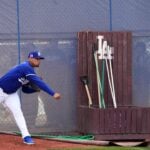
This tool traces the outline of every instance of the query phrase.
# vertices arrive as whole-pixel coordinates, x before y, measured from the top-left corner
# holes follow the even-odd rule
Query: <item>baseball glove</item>
[[[40,88],[36,85],[32,83],[27,83],[29,84],[26,84],[22,86],[22,90],[24,93],[28,93],[28,94],[36,92],[40,92]]]

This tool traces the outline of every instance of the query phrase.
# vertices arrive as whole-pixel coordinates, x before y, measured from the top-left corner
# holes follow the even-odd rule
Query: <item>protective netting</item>
[[[133,31],[133,105],[148,106],[150,105],[149,98],[150,97],[149,90],[149,70],[150,34],[150,21],[149,17],[150,11],[150,0],[83,0],[42,0],[30,0],[26,1],[22,0],[0,0],[0,49],[0,76],[2,76],[8,69],[22,61],[26,60],[28,52],[29,52],[36,48],[40,50],[46,58],[42,63],[40,68],[36,71],[48,84],[62,94],[62,100],[58,102],[54,101],[50,96],[43,92],[36,94],[29,95],[21,93],[22,108],[30,131],[35,133],[54,132],[72,132],[77,131],[76,110],[77,105],[76,94],[76,60],[77,38],[76,33],[83,30],[100,31],[127,31],[125,30]],[[0,131],[11,131],[18,130],[12,116],[7,114],[10,112],[1,104],[0,107]]]
[[[150,62],[150,36],[143,36],[141,37],[135,37],[133,41],[133,77],[133,105],[145,107],[149,107],[150,105],[150,78],[149,80],[150,74],[150,66],[149,68]]]
[[[30,131],[35,132],[67,132],[75,129],[76,120],[74,114],[76,114],[76,99],[75,101],[76,93],[75,88],[76,82],[75,77],[76,79],[76,52],[75,54],[76,48],[76,39],[73,38],[69,39],[59,39],[55,39],[35,40],[22,40],[20,44],[21,46],[21,62],[27,59],[28,52],[34,49],[39,49],[45,57],[45,60],[41,62],[40,68],[36,70],[39,75],[54,89],[58,91],[63,95],[61,101],[56,102],[47,94],[43,92],[38,93],[34,94],[27,94],[21,93],[21,97],[22,107],[27,123],[30,129]],[[1,75],[9,69],[13,65],[17,64],[17,54],[19,53],[14,51],[17,49],[17,43],[13,42],[11,43],[1,43],[0,49],[3,54],[1,56]],[[14,129],[16,130],[14,121],[12,120],[12,116],[8,115],[9,112],[7,111],[1,105],[1,118],[0,116],[1,127],[0,125],[1,130],[7,129],[10,130]]]

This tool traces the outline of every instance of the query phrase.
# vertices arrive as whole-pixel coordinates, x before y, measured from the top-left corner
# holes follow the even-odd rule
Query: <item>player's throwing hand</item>
[[[58,93],[56,93],[53,95],[54,99],[58,99],[57,100],[61,98],[61,95]]]

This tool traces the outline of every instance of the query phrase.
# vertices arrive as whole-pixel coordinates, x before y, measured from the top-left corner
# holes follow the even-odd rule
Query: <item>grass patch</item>
[[[60,149],[62,148],[57,149],[53,149],[54,150],[150,150],[150,148],[146,147],[121,147],[117,146],[107,147],[109,146],[105,147],[103,147],[99,146],[101,147],[95,146],[97,147],[93,147],[81,148],[64,148]],[[48,150],[52,150],[52,149],[48,149]]]

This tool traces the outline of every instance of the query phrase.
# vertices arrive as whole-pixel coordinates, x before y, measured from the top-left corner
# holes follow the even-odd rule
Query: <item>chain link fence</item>
[[[0,0],[0,10],[1,14],[0,19],[0,77],[13,66],[27,59],[28,53],[34,49],[39,49],[46,58],[41,64],[40,68],[35,71],[55,90],[60,92],[62,95],[62,100],[58,102],[54,101],[48,94],[42,92],[30,95],[18,91],[21,97],[21,101],[22,107],[30,132],[38,133],[75,132],[77,131],[77,114],[76,109],[77,105],[76,88],[76,53],[78,38],[76,33],[80,31],[124,31],[128,30],[133,32],[133,105],[138,106],[149,106],[149,71],[149,59],[150,21],[149,17],[150,11],[150,0],[130,0],[126,1],[122,0],[72,0],[73,1],[67,0],[30,0],[26,1],[22,0]],[[2,103],[0,105],[0,131],[16,131],[18,130],[12,116]]]

